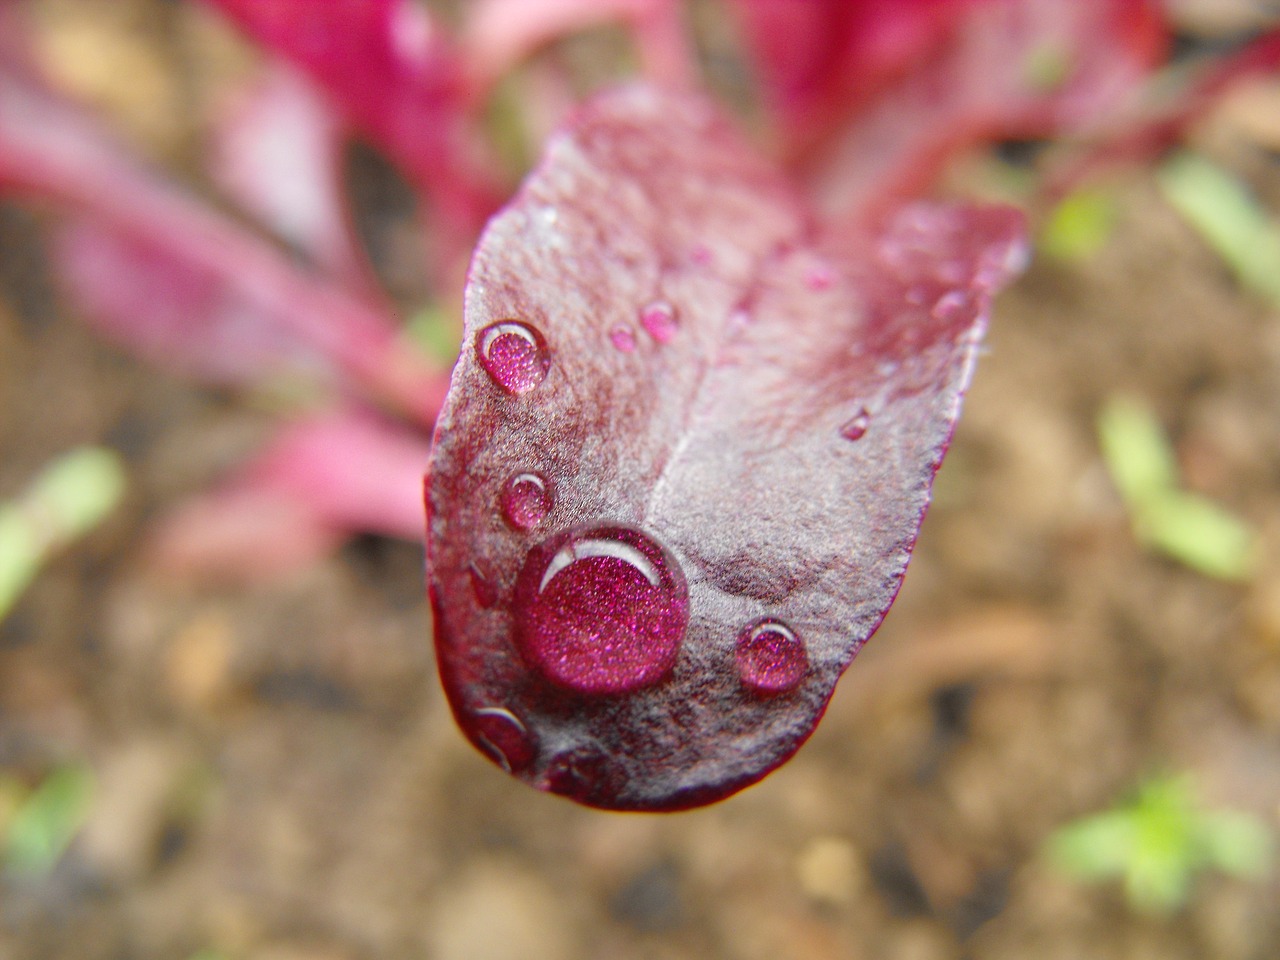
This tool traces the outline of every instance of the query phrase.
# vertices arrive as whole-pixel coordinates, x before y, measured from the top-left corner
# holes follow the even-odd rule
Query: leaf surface
[[[462,729],[497,762],[536,786],[603,808],[662,810],[709,803],[755,781],[789,757],[811,733],[842,671],[880,622],[899,587],[937,468],[951,433],[993,293],[1024,256],[1021,216],[1010,210],[914,205],[902,209],[878,236],[855,236],[817,226],[782,175],[755,155],[705,100],[633,87],[597,98],[550,142],[544,161],[481,239],[466,288],[464,346],[437,429],[428,493],[429,575],[442,680]]]

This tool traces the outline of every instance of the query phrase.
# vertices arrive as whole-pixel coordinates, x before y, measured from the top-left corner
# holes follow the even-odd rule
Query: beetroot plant
[[[0,48],[0,185],[61,208],[51,254],[90,324],[136,352],[202,380],[250,392],[287,379],[301,402],[260,456],[164,523],[155,548],[171,566],[255,575],[305,564],[355,530],[420,537],[425,472],[428,574],[442,682],[463,732],[496,763],[535,786],[605,809],[674,810],[717,800],[759,779],[790,756],[814,729],[842,672],[882,620],[899,588],[996,294],[1027,258],[1022,213],[1010,207],[926,199],[955,154],[992,138],[1056,138],[1061,152],[1030,203],[1034,211],[1107,162],[1159,150],[1228,78],[1275,62],[1277,42],[1263,37],[1231,63],[1179,74],[1183,96],[1157,103],[1146,80],[1165,58],[1167,28],[1153,4],[1123,0],[723,1],[712,14],[735,23],[746,43],[737,58],[755,77],[754,141],[726,103],[748,100],[743,90],[711,90],[678,0],[483,0],[463,5],[453,28],[415,0],[208,0],[273,57],[214,139],[212,178],[277,240],[250,231],[132,158],[91,120],[38,79],[8,22]],[[354,239],[341,174],[341,146],[356,135],[380,148],[421,195],[434,318],[463,302],[462,348],[451,376],[407,336]],[[606,20],[624,26],[641,68],[625,85],[582,96],[558,42]],[[487,111],[499,82],[511,79],[528,129],[558,117],[534,168],[514,192],[502,175],[501,137]]]

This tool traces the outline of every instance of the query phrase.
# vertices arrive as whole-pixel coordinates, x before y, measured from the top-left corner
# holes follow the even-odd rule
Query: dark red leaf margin
[[[509,206],[491,222],[473,259],[467,289],[464,346],[437,429],[427,494],[429,579],[442,681],[461,728],[491,759],[533,785],[603,809],[676,810],[715,801],[761,778],[791,755],[811,733],[846,666],[880,622],[898,590],[986,323],[990,298],[1026,258],[1021,215],[1012,210],[915,204],[900,210],[874,238],[818,228],[783,176],[756,155],[706,100],[633,86],[598,97],[548,144],[546,156]],[[572,553],[574,542],[618,547]]]

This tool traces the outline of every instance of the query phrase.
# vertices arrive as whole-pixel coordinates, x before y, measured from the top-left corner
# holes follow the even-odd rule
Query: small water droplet
[[[834,270],[828,264],[818,264],[808,268],[804,276],[804,283],[813,291],[822,291],[831,287],[835,280]]]
[[[908,303],[914,306],[921,306],[926,302],[927,296],[927,290],[921,285],[914,285],[906,291],[905,298]]]
[[[840,433],[846,440],[855,441],[861,439],[866,433],[870,423],[870,412],[864,406],[841,426]]]
[[[640,321],[642,326],[657,343],[664,344],[670,341],[676,335],[678,324],[675,309],[671,304],[664,300],[657,300],[646,305],[640,312]]]
[[[776,620],[765,619],[745,628],[738,638],[736,648],[737,669],[744,684],[760,693],[774,694],[793,689],[802,681],[809,671],[809,661],[803,643],[787,626]]]
[[[933,306],[931,314],[935,320],[950,322],[960,319],[969,304],[969,298],[965,292],[953,290],[942,295]]]
[[[516,320],[504,320],[486,326],[477,336],[477,348],[482,366],[497,384],[512,394],[522,394],[535,388],[545,379],[550,365],[550,357],[542,336],[534,327]]]
[[[750,312],[745,307],[737,307],[729,314],[726,322],[729,334],[734,335],[740,333],[750,326],[752,319]]]
[[[631,328],[625,325],[617,325],[610,331],[609,336],[612,345],[622,353],[632,353],[637,345],[634,333]]]
[[[689,621],[687,584],[677,560],[662,546],[642,531],[623,525],[603,525],[576,528],[553,537],[530,552],[518,580],[516,594],[517,641],[526,660],[552,682],[583,694],[619,694],[650,685],[663,679],[674,666]]]
[[[510,478],[503,487],[500,496],[500,505],[504,518],[515,529],[525,531],[532,529],[541,523],[552,506],[552,497],[544,480],[535,473],[521,473]]]
[[[498,588],[493,579],[482,566],[474,562],[468,566],[468,574],[476,601],[483,607],[488,608],[493,607],[498,601]]]
[[[503,707],[492,706],[475,709],[473,726],[481,745],[503,769],[509,772],[519,771],[529,766],[537,755],[537,740],[517,715]]]

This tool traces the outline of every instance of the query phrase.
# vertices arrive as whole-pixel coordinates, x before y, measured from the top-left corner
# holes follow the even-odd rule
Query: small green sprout
[[[1272,855],[1272,836],[1263,822],[1246,813],[1206,810],[1197,804],[1189,778],[1166,775],[1146,782],[1131,801],[1110,811],[1078,820],[1059,829],[1050,837],[1046,850],[1051,863],[1067,876],[1087,883],[1122,878],[1128,902],[1137,910],[1150,913],[1170,913],[1185,904],[1197,873],[1213,868],[1235,877],[1256,880],[1267,872]]]
[[[1145,404],[1132,398],[1114,397],[1105,404],[1098,417],[1098,434],[1103,457],[1131,516],[1135,535],[1142,543],[1206,575],[1226,580],[1241,581],[1251,578],[1258,559],[1258,541],[1253,531],[1240,519],[1213,501],[1181,489],[1174,452],[1157,418]]]
[[[1040,250],[1060,260],[1084,260],[1100,251],[1112,234],[1116,213],[1114,200],[1108,192],[1097,189],[1080,189],[1067,196],[1054,208],[1040,232],[1038,246]]]
[[[1232,269],[1240,283],[1280,306],[1280,225],[1269,217],[1244,184],[1205,158],[1185,151],[1170,159],[1159,172],[1159,183],[1167,202],[1200,233],[1203,238]]]
[[[72,764],[55,769],[33,790],[22,797],[15,781],[5,779],[5,792],[13,795],[14,803],[3,827],[3,859],[6,866],[17,873],[35,875],[47,873],[58,861],[83,824],[89,809],[94,785],[91,773],[84,766]]]
[[[118,503],[123,495],[125,484],[124,468],[118,455],[107,449],[96,447],[80,447],[60,457],[48,465],[19,497],[0,505],[0,620],[4,617],[50,556],[95,527]]]

